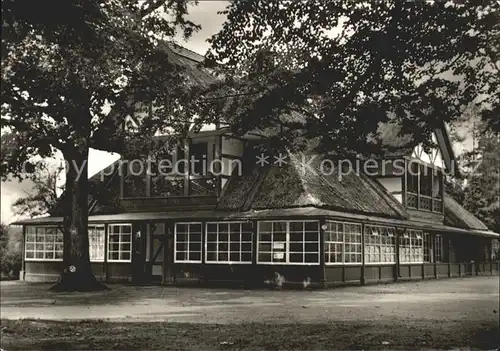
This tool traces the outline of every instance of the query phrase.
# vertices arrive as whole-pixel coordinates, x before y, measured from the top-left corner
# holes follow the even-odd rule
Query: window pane
[[[244,251],[241,255],[241,261],[244,262],[250,262],[252,261],[252,257],[251,253],[245,252]]]
[[[200,261],[201,259],[201,252],[194,252],[190,251],[189,256],[189,260],[194,261]]]
[[[290,232],[298,232],[302,233],[304,230],[304,223],[302,222],[290,222]]]
[[[241,248],[242,251],[251,252],[252,250],[252,243],[242,243]]]
[[[319,256],[318,254],[314,254],[306,253],[305,256],[305,262],[308,263],[318,263],[319,261]]]
[[[259,232],[272,232],[272,222],[259,222],[258,228],[259,226]]]
[[[217,261],[217,254],[214,252],[207,252],[207,261]]]
[[[289,244],[290,252],[303,252],[304,247],[303,243],[296,243],[292,242]]]
[[[259,262],[271,262],[271,253],[267,253],[259,252],[258,258]]]
[[[316,221],[312,222],[305,222],[305,230],[307,231],[311,231],[318,232],[319,230],[319,223]]]

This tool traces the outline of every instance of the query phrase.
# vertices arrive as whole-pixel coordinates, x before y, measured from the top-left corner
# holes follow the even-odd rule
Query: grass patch
[[[142,323],[130,322],[124,323],[104,321],[76,321],[67,322],[35,320],[1,320],[1,347],[6,350],[135,350],[139,349],[156,350],[306,350],[385,349],[446,349],[464,347],[480,349],[496,349],[500,342],[497,323],[478,323],[459,321],[436,322],[430,321],[380,322],[344,322],[325,324],[265,324],[261,323],[235,324],[193,324],[156,322]]]

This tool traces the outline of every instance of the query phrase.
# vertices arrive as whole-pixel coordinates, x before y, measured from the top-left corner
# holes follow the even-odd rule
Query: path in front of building
[[[118,321],[163,321],[197,323],[326,323],[330,321],[422,320],[437,321],[452,320],[498,322],[499,298],[499,276],[485,276],[433,281],[426,281],[309,291],[242,290],[146,286],[144,287],[110,285],[111,290],[105,292],[61,294],[48,291],[50,285],[21,282],[0,282],[1,318],[14,319],[44,319],[55,320],[96,319]]]

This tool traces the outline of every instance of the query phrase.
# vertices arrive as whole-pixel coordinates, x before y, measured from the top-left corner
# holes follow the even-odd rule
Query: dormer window
[[[407,208],[433,212],[442,213],[443,209],[442,201],[443,187],[443,175],[441,171],[414,161],[409,164],[406,177],[406,204]]]

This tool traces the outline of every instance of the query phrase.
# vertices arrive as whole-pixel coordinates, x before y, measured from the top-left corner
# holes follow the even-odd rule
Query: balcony
[[[407,196],[406,200],[407,208],[419,210],[439,213],[443,213],[443,204],[442,200],[438,198],[434,198],[430,196],[415,194],[417,193],[407,192]]]

